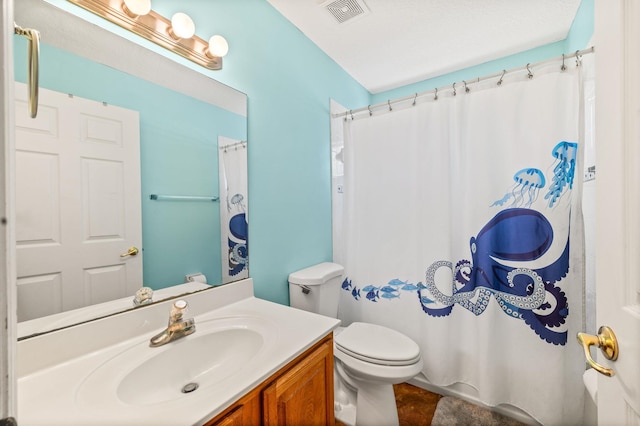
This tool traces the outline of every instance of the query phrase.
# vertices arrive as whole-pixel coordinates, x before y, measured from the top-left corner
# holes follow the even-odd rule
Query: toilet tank
[[[290,304],[292,307],[316,313],[334,318],[337,318],[338,305],[341,281],[344,269],[341,265],[329,262],[325,262],[291,273],[288,280],[289,284]]]

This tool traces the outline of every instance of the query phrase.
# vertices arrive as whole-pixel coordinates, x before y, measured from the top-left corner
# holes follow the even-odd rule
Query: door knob
[[[584,350],[586,360],[589,366],[600,373],[609,377],[614,376],[614,371],[595,362],[591,356],[590,349],[591,346],[599,347],[603,353],[606,359],[614,361],[618,358],[619,346],[615,335],[612,329],[607,326],[601,326],[598,331],[598,335],[591,335],[581,332],[577,334],[577,338]]]
[[[123,258],[129,256],[134,256],[138,254],[139,250],[135,247],[130,247],[127,252],[120,254],[120,257]]]

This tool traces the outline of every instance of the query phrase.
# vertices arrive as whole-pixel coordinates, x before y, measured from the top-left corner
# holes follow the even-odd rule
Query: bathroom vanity
[[[305,424],[311,421],[322,424],[333,424],[333,348],[332,331],[340,324],[337,320],[254,298],[251,278],[185,296],[190,308],[186,315],[195,319],[196,333],[156,348],[149,348],[149,338],[166,327],[172,301],[164,302],[20,341],[18,345],[18,407],[21,425],[155,424],[162,425]]]
[[[206,424],[206,426],[259,425],[274,425],[287,424],[291,425],[310,424],[318,424],[331,425],[335,424],[333,404],[333,336],[328,335],[315,345],[254,389]]]

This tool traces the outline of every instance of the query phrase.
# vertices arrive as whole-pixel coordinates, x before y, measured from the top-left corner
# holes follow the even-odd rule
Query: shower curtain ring
[[[435,88],[435,91],[434,100],[436,100],[437,102],[438,98],[438,88]]]
[[[456,87],[456,83],[454,81],[452,88],[453,86],[453,96],[456,96],[457,92],[456,91],[455,85]]]
[[[388,103],[389,111],[392,111],[392,106],[391,108],[390,100],[388,100]]]
[[[351,116],[351,120],[353,121],[354,119],[352,110],[349,111],[349,112]]]
[[[369,115],[372,116],[372,112],[370,106],[370,105],[367,106],[369,113]]]
[[[415,106],[416,104],[416,100],[418,95],[416,92],[414,98],[412,105]]]
[[[465,80],[463,80],[464,88],[465,92],[468,93],[470,92],[470,90],[467,86],[467,84]]]
[[[580,59],[579,50],[576,50],[575,54],[576,60],[576,67],[579,67],[580,65]]]
[[[497,83],[498,87],[499,86],[502,84],[504,76],[505,76],[506,72],[506,70],[503,70],[502,74],[498,82]]]
[[[533,75],[529,67],[530,65],[530,64],[529,62],[526,66],[526,68],[528,72],[528,78],[531,79],[533,78]]]
[[[565,59],[565,55],[563,52],[562,57],[562,62],[561,71],[565,71],[566,70]]]

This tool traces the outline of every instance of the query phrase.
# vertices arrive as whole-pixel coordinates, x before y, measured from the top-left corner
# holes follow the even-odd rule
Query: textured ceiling
[[[578,9],[581,0],[318,0],[267,0],[274,7],[355,79],[372,93],[377,93],[520,52],[529,49],[565,39]],[[349,16],[348,6],[363,7],[363,12],[340,24],[335,15]]]

